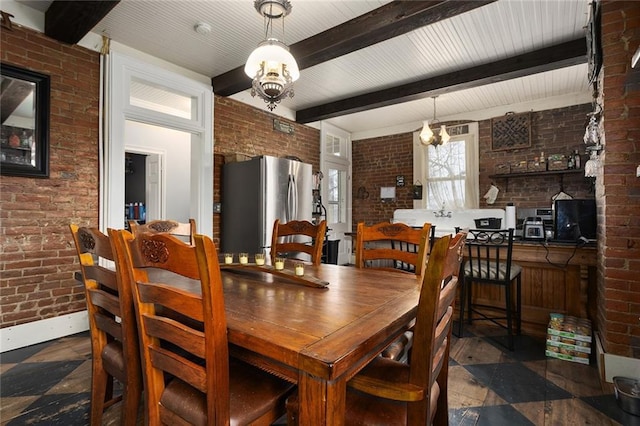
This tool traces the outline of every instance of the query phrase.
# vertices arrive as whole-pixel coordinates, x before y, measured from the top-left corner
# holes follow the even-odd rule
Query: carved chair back
[[[194,237],[196,233],[196,224],[195,219],[189,219],[188,223],[179,222],[174,220],[155,220],[142,224],[138,224],[138,222],[134,220],[128,221],[129,227],[132,233],[136,235],[141,232],[167,233],[176,236],[192,245],[194,244]]]
[[[282,223],[276,218],[273,229],[271,248],[271,260],[274,265],[276,257],[286,254],[290,256],[299,257],[299,253],[305,253],[310,256],[311,262],[315,265],[320,265],[322,258],[322,252],[327,226],[326,219],[315,225],[307,221],[298,221],[296,220]]]
[[[356,246],[356,266],[361,268],[370,267],[395,271],[401,271],[415,273],[418,280],[422,279],[429,251],[431,225],[426,223],[420,228],[413,228],[401,223],[391,223],[383,222],[370,226],[366,226],[363,221],[357,225]]]

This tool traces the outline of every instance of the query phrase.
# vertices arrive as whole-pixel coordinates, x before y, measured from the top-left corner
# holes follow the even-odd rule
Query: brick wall
[[[583,173],[569,174],[561,177],[556,175],[519,178],[490,178],[495,172],[495,166],[500,163],[511,163],[523,160],[532,160],[544,151],[545,156],[556,153],[567,154],[578,148],[585,162],[583,137],[589,111],[592,106],[588,104],[531,113],[531,146],[523,149],[498,151],[491,151],[491,120],[479,121],[480,195],[480,208],[495,207],[504,208],[508,202],[514,202],[517,207],[551,207],[551,197],[562,189],[576,198],[595,198],[592,179],[585,179]],[[353,222],[364,221],[369,224],[391,219],[395,209],[412,208],[411,186],[414,182],[412,161],[412,134],[406,133],[392,136],[354,141],[353,148]],[[406,187],[396,189],[398,200],[394,203],[380,203],[380,186],[395,186],[396,175],[405,175]],[[501,190],[496,201],[491,207],[482,197],[492,182]],[[367,199],[358,199],[358,190],[362,186],[370,194]]]
[[[14,25],[14,31],[0,30],[2,61],[46,74],[51,76],[50,148],[50,179],[0,176],[0,294],[1,328],[85,310],[84,289],[72,277],[78,269],[76,254],[68,228],[68,223],[98,227],[99,182],[98,174],[99,54],[83,48],[61,44],[37,32]],[[319,167],[319,130],[291,122],[295,130],[293,136],[273,130],[273,119],[277,116],[230,99],[215,97],[214,201],[221,201],[220,186],[221,167],[228,152],[251,156],[264,154],[277,156],[292,155],[312,164],[315,172]],[[214,214],[214,237],[219,239],[220,215]]]
[[[602,1],[603,86],[605,151],[602,156],[603,176],[598,189],[599,217],[602,237],[599,242],[600,261],[598,287],[598,325],[605,349],[609,353],[636,358],[640,358],[640,260],[640,179],[635,176],[636,168],[640,163],[640,69],[631,70],[631,57],[640,45],[640,3],[633,1]]]
[[[300,158],[303,162],[311,164],[314,172],[319,170],[320,158],[320,131],[311,127],[293,122],[269,113],[266,107],[260,110],[229,98],[216,96],[214,108],[214,135],[215,139],[214,152],[214,202],[222,201],[221,186],[222,166],[227,156],[227,161],[236,155],[251,157],[261,155],[267,155],[279,157],[292,156]],[[292,126],[294,130],[293,134],[287,134],[273,129],[273,122],[275,118]],[[214,214],[213,231],[214,238],[220,239],[220,214]]]
[[[594,198],[593,180],[584,178],[584,173],[573,174],[510,178],[492,178],[488,176],[495,174],[496,164],[509,164],[527,160],[533,160],[544,152],[545,157],[554,154],[562,154],[567,155],[578,149],[582,159],[582,169],[587,158],[583,137],[587,121],[587,113],[591,111],[591,104],[586,104],[564,108],[531,112],[531,147],[513,150],[492,151],[492,124],[490,119],[479,122],[479,135],[480,208],[493,207],[504,208],[508,202],[513,202],[517,208],[551,207],[552,197],[562,189],[575,198]],[[493,182],[501,190],[496,201],[491,207],[483,197]]]
[[[406,133],[391,136],[354,141],[352,147],[353,162],[352,167],[352,175],[353,212],[352,216],[353,228],[355,230],[358,222],[363,221],[368,225],[391,220],[394,210],[412,208],[413,204],[411,189],[414,182],[413,171],[412,134]],[[382,204],[380,197],[380,187],[395,187],[397,175],[404,175],[405,187],[396,187],[396,201]],[[368,196],[364,197],[365,192]]]
[[[99,90],[99,54],[80,47],[64,45],[52,40],[40,33],[14,25],[13,31],[2,28],[0,52],[3,62],[49,75],[51,87],[50,128],[50,177],[46,179],[0,176],[0,271],[2,275],[0,282],[1,328],[78,311],[85,308],[83,287],[73,279],[73,273],[78,270],[76,256],[68,227],[69,223],[98,226],[98,124]]]

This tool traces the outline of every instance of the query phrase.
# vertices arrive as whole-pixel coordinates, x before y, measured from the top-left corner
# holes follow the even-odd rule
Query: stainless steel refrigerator
[[[268,252],[270,248],[274,221],[279,218],[282,223],[292,220],[312,220],[312,166],[295,160],[266,156],[259,156],[247,161],[228,163],[223,165],[222,183],[221,250],[232,253],[245,252],[251,255],[258,252]]]

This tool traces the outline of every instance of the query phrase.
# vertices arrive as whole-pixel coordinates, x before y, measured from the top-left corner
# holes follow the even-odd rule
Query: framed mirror
[[[17,67],[9,64],[1,63],[0,82],[0,122],[1,126],[0,145],[0,174],[14,176],[49,177],[49,123],[50,81],[49,76]]]

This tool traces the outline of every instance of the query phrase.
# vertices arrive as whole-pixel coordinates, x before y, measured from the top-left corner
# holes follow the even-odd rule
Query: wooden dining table
[[[297,384],[300,404],[299,423],[305,425],[342,425],[344,420],[347,381],[351,378],[398,336],[404,332],[416,315],[420,286],[414,275],[326,264],[315,266],[306,264],[304,274],[310,281],[327,283],[326,287],[308,286],[283,274],[276,274],[256,268],[240,266],[222,270],[228,335],[231,354]],[[184,286],[193,291],[200,291],[195,283]]]

